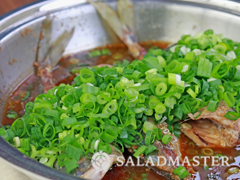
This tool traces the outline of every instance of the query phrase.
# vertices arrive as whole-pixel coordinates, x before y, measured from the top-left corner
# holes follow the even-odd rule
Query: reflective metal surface
[[[56,1],[44,1],[31,5],[9,14],[0,20],[0,115],[0,120],[6,99],[20,81],[33,71],[32,64],[35,58],[35,53],[42,20],[48,16],[53,18],[52,42],[65,30],[69,30],[75,26],[75,32],[72,39],[66,49],[64,54],[72,53],[92,48],[110,43],[114,43],[118,41],[117,37],[112,38],[112,35],[107,33],[94,8],[84,0],[60,0]],[[221,33],[228,37],[240,42],[239,30],[240,28],[240,4],[234,1],[218,0],[134,0],[134,6],[136,30],[139,41],[156,40],[166,40],[174,43],[184,34],[195,34],[211,28],[217,33]],[[0,156],[12,163],[25,169],[52,179],[71,179],[71,176],[65,175],[37,163],[32,160],[24,158],[22,154],[17,151],[0,138]],[[115,8],[116,2],[108,0],[108,3]]]

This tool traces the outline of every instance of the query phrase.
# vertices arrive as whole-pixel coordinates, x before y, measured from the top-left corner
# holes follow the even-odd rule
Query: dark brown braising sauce
[[[53,72],[53,75],[56,85],[63,83],[68,84],[72,84],[75,75],[70,73],[72,68],[86,64],[91,66],[101,64],[112,64],[116,61],[120,60],[125,59],[132,61],[133,59],[129,53],[127,47],[122,44],[116,44],[114,45],[108,45],[104,47],[100,47],[95,49],[110,49],[110,55],[101,56],[99,57],[91,58],[87,56],[88,52],[83,52],[66,57],[61,59],[56,67]],[[11,125],[13,122],[15,120],[7,117],[8,112],[12,110],[16,112],[20,118],[24,113],[24,107],[27,102],[33,101],[35,97],[39,94],[39,85],[40,79],[33,75],[29,75],[23,82],[19,84],[15,91],[11,94],[6,104],[3,115],[2,120],[2,125]],[[117,180],[160,180],[165,180],[166,178],[159,175],[154,171],[145,167],[136,167],[125,166],[119,167],[115,165],[105,176],[102,180],[108,180],[112,179]],[[188,153],[190,149],[195,150],[199,153],[195,155],[201,155],[201,148],[197,147],[189,138],[181,134],[180,141],[181,152],[183,156],[188,156],[190,160],[194,156]],[[226,155],[230,157],[232,161],[237,156],[238,152],[235,148],[230,148],[226,149],[214,149],[214,155],[219,154]],[[164,49],[170,44],[166,42],[144,42],[140,44],[147,50],[154,46]],[[211,171],[203,169],[205,168],[201,166],[194,169],[200,173],[201,179],[212,179],[207,176]],[[230,176],[226,171],[230,168],[220,169],[215,168],[214,172],[222,173],[223,178],[229,177],[240,177],[240,174]],[[23,101],[23,99],[26,95],[27,91],[31,92],[30,96]],[[127,158],[131,155],[128,153],[124,153],[125,157]],[[240,161],[236,161],[233,165],[238,166]],[[76,59],[74,61],[70,60],[74,58]],[[135,162],[137,160],[133,158]]]

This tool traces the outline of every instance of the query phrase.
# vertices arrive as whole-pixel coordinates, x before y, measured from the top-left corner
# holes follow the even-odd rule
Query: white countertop
[[[0,168],[1,180],[31,180],[30,178],[23,173],[19,171],[13,167],[12,167],[5,162],[5,161],[0,158]]]

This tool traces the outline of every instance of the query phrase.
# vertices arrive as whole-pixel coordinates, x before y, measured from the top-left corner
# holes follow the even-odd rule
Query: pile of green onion
[[[162,132],[156,125],[163,121],[167,122],[169,130],[178,137],[180,136],[180,120],[187,118],[188,113],[193,113],[206,106],[209,111],[215,111],[222,99],[230,107],[236,110],[227,113],[225,117],[231,120],[239,119],[239,109],[240,103],[239,99],[240,73],[240,44],[216,34],[212,30],[208,30],[203,33],[199,33],[194,36],[184,35],[178,43],[168,51],[155,48],[150,49],[141,61],[135,60],[130,63],[126,60],[111,67],[101,67],[83,68],[75,79],[73,85],[62,84],[37,97],[34,102],[27,102],[25,109],[25,115],[14,122],[10,128],[2,127],[0,131],[0,135],[11,144],[30,157],[52,168],[56,162],[59,167],[64,166],[67,172],[72,173],[78,166],[77,161],[84,156],[91,158],[91,154],[101,150],[110,154],[112,149],[110,145],[115,146],[123,152],[125,147],[128,148],[135,144],[139,147],[133,156],[147,155],[158,149],[151,144],[156,140],[160,140],[165,144],[172,140],[170,135],[163,136]],[[149,122],[146,117],[153,116],[155,123]],[[183,173],[187,174],[181,169],[175,174]]]

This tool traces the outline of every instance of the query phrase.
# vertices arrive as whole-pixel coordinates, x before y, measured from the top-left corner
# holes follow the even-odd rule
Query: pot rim
[[[48,13],[51,13],[59,11],[64,9],[73,7],[77,5],[86,4],[88,0],[70,0],[66,2],[65,0],[39,0],[39,1],[28,4],[19,8],[13,10],[0,16],[0,41],[2,36],[6,34],[6,30],[8,33],[10,29],[15,29],[16,27],[26,23],[42,16],[44,16]],[[239,0],[131,0],[136,2],[147,1],[156,1],[168,3],[187,4],[194,6],[197,6],[210,9],[214,9],[214,10],[226,12],[226,13],[240,16],[240,4]],[[51,4],[52,3],[60,4],[62,3],[65,2],[64,6],[60,5],[56,7],[46,8],[46,6]],[[117,0],[100,0],[103,2],[114,2]],[[31,14],[31,18],[29,17]]]
[[[78,5],[84,4],[88,1],[84,0],[79,0],[79,2],[71,0],[75,2],[68,6],[55,8],[48,11],[40,11],[40,8],[51,3],[57,3],[57,0],[40,0],[40,1],[32,3],[26,5],[9,12],[1,16],[0,17],[0,41],[9,34],[15,29],[39,17],[44,16],[48,13],[52,13],[63,9],[72,7]],[[19,167],[43,177],[56,180],[78,180],[83,179],[60,171],[46,166],[28,157],[9,144],[2,138],[0,136],[0,157],[9,162]],[[229,0],[231,1],[223,0],[222,1],[216,0],[210,0],[206,1],[202,0],[132,0],[136,2],[151,1],[155,1],[169,3],[187,4],[193,6],[197,6],[205,8],[212,9],[219,11],[222,11],[226,13],[235,15],[240,16],[240,3],[236,0]],[[19,19],[13,19],[18,16],[24,18],[23,20]],[[108,2],[115,2],[115,0],[102,0]],[[29,15],[33,16],[30,19]]]

